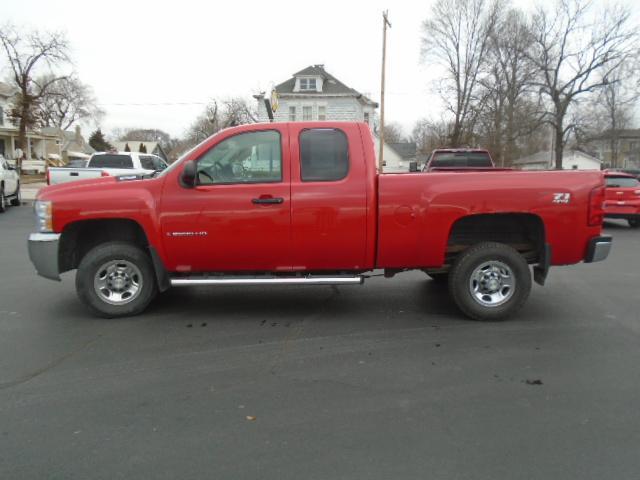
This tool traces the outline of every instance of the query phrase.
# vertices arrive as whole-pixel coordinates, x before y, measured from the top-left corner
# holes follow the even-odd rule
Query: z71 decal
[[[553,195],[553,199],[552,203],[557,204],[566,204],[570,203],[571,194],[569,193],[554,193]]]

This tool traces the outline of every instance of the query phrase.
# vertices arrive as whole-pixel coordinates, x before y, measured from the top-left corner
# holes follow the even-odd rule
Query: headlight
[[[37,227],[39,232],[53,232],[52,217],[52,202],[48,201],[35,201],[35,210],[37,221]]]

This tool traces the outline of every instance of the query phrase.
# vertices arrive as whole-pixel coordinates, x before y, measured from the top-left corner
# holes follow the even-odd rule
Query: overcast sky
[[[2,19],[27,28],[65,30],[71,44],[75,70],[84,82],[91,85],[106,115],[102,126],[106,132],[116,127],[160,128],[175,136],[181,136],[209,99],[253,95],[287,79],[295,72],[309,65],[322,63],[328,71],[349,86],[379,101],[381,52],[381,11],[388,7],[392,27],[388,33],[386,119],[400,123],[408,134],[415,120],[425,117],[438,118],[443,110],[438,97],[431,93],[431,82],[439,72],[420,61],[421,23],[429,15],[431,0],[412,2],[324,0],[320,2],[272,1],[203,2],[183,0],[162,5],[158,2],[113,0],[109,2],[12,0],[4,2]],[[531,1],[517,0],[513,4],[528,7]],[[0,65],[6,77],[6,60],[0,56]],[[174,103],[191,103],[187,105],[165,105]]]

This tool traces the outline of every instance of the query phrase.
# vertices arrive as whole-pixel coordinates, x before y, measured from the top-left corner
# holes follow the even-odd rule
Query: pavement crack
[[[8,382],[0,383],[0,390],[4,390],[10,388],[23,384],[51,370],[59,365],[66,360],[90,347],[102,337],[100,333],[98,336],[86,342],[78,348],[60,357],[55,359],[46,365],[17,379]]]

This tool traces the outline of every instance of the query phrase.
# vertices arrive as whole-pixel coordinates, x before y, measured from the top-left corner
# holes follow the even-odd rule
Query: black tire
[[[427,272],[427,274],[436,284],[441,285],[446,285],[448,281],[448,278],[449,274],[447,273],[431,273]]]
[[[505,244],[490,242],[484,242],[472,246],[459,255],[449,273],[449,291],[458,308],[471,319],[482,321],[494,321],[504,319],[522,307],[529,295],[531,288],[531,272],[525,259],[513,248]],[[494,300],[494,296],[499,299],[503,300]],[[513,283],[512,287],[506,283]],[[500,275],[502,271],[505,275]]]
[[[628,219],[629,226],[632,228],[637,229],[635,228],[640,228],[640,219],[634,218],[636,219]]]
[[[87,253],[81,261],[76,276],[76,288],[78,295],[82,301],[94,314],[106,318],[113,318],[131,316],[139,314],[144,310],[157,294],[157,286],[155,273],[149,255],[140,248],[132,244],[123,242],[111,242],[97,245]],[[132,265],[138,270],[131,275],[128,285],[137,283],[139,287],[134,294],[130,294],[128,299],[121,300],[120,304],[112,304],[105,300],[106,295],[102,292],[116,292],[116,288],[111,291],[106,287],[99,292],[99,288],[94,285],[101,270],[105,278],[121,275],[116,271],[108,275],[106,265],[114,265],[117,271],[117,265]]]
[[[16,191],[10,203],[11,203],[12,206],[20,206],[21,204],[20,184],[19,181],[17,185]]]
[[[6,203],[6,199],[4,195],[4,186],[0,185],[0,213],[4,213],[6,210],[7,205]]]

